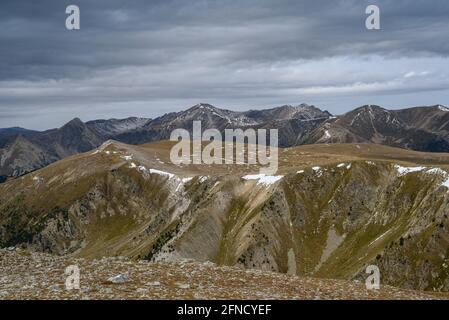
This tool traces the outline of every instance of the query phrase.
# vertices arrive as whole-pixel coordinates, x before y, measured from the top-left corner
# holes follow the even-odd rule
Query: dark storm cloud
[[[364,27],[364,9],[369,2],[361,1],[240,1],[43,1],[35,2],[13,1],[2,1],[0,17],[0,39],[2,49],[0,55],[1,75],[2,79],[47,78],[57,78],[76,75],[85,76],[94,70],[126,65],[163,64],[174,61],[181,55],[191,52],[203,52],[220,51],[219,62],[233,64],[240,62],[272,62],[293,59],[313,59],[338,55],[378,53],[384,55],[449,54],[449,45],[445,38],[449,32],[449,4],[445,1],[377,1],[382,10],[383,31],[370,34]],[[71,3],[79,4],[82,15],[82,28],[80,32],[68,32],[64,29],[65,7]]]
[[[56,124],[66,118],[68,108],[75,108],[72,114],[91,118],[94,112],[115,115],[124,104],[130,106],[132,112],[141,112],[145,102],[152,110],[145,109],[145,115],[156,115],[171,108],[187,107],[190,102],[206,99],[235,108],[248,103],[260,106],[287,102],[296,103],[300,99],[326,103],[337,112],[352,107],[332,100],[331,96],[375,94],[403,94],[448,89],[447,64],[449,45],[446,38],[449,33],[449,4],[446,0],[420,1],[395,0],[375,1],[346,0],[334,1],[263,0],[213,1],[200,0],[182,1],[131,1],[119,0],[89,1],[85,0],[57,1],[3,1],[0,5],[0,127],[7,124],[5,119],[20,118],[23,114],[50,115],[46,121]],[[368,4],[378,4],[381,10],[381,31],[369,31],[364,28],[365,9]],[[65,7],[75,3],[81,8],[81,31],[65,30]]]

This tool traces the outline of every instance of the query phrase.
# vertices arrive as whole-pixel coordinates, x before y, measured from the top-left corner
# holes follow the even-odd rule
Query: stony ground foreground
[[[130,261],[125,258],[104,258],[100,260],[79,259],[47,255],[13,248],[0,249],[0,299],[425,299],[444,298],[448,296],[414,291],[408,291],[382,285],[381,290],[366,290],[364,284],[348,281],[295,277],[283,274],[253,270],[246,270],[233,267],[220,267],[210,263],[201,263],[190,261],[171,263],[154,263]],[[80,290],[66,290],[65,283],[66,279],[65,268],[70,265],[78,265],[80,269]]]

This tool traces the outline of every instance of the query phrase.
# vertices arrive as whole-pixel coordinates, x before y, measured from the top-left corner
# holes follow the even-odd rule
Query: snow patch
[[[426,173],[435,174],[440,174],[445,175],[448,173],[440,168],[433,168],[428,170],[427,169]]]
[[[148,172],[150,174],[157,174],[162,176],[166,176],[170,178],[176,177],[175,176],[175,175],[171,173],[155,169],[147,169],[144,165],[143,167],[142,165],[138,167],[138,170],[142,172]]]
[[[416,172],[420,172],[426,169],[426,167],[419,166],[417,167],[404,167],[399,165],[395,165],[395,167],[398,172],[400,176],[405,175],[409,173]]]
[[[322,168],[319,166],[316,166],[312,167],[312,169],[315,173],[316,171],[319,177],[320,176],[323,174]]]
[[[248,180],[258,180],[257,184],[261,184],[267,186],[271,185],[275,183],[284,177],[285,176],[273,176],[262,174],[257,174],[255,175],[247,175],[242,177],[243,179]]]
[[[149,169],[149,173],[152,174],[156,174],[164,176],[168,176],[169,178],[173,178],[175,175],[171,173],[155,169]]]
[[[403,167],[399,165],[395,165],[395,167],[398,171],[400,176],[413,172],[423,172],[427,174],[431,174],[442,175],[446,178],[445,179],[441,184],[441,186],[448,188],[448,193],[449,191],[449,179],[448,172],[440,168],[434,168],[428,169],[425,167],[417,166],[419,167]]]
[[[427,174],[433,174],[442,175],[446,178],[445,179],[442,183],[441,186],[443,186],[447,188],[449,193],[449,179],[448,172],[440,168],[433,168],[426,171]]]
[[[444,182],[443,180],[442,186],[444,186],[449,189],[449,178],[447,178]]]

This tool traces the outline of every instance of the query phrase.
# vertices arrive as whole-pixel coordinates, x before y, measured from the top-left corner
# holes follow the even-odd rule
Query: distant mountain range
[[[389,110],[376,106],[364,106],[330,120],[314,130],[302,143],[308,144],[321,143],[349,143],[353,142],[366,143],[373,143],[421,151],[440,152],[445,152],[449,151],[449,109],[440,105],[429,107],[418,107],[399,110]]]
[[[124,119],[94,120],[84,123],[77,117],[60,128],[40,132],[16,127],[0,129],[0,180],[6,177],[16,177],[43,167],[68,156],[94,149],[107,140],[112,139],[130,144],[140,144],[169,138],[172,131],[177,128],[192,129],[193,120],[201,120],[203,129],[214,128],[222,130],[229,128],[279,129],[279,145],[284,148],[303,144],[368,142],[422,151],[439,152],[449,151],[449,109],[443,106],[419,107],[400,110],[389,110],[376,106],[363,106],[340,116],[334,117],[328,112],[311,105],[303,104],[296,106],[286,105],[270,109],[238,112],[216,108],[210,104],[200,103],[184,111],[169,113],[154,119],[132,117]]]

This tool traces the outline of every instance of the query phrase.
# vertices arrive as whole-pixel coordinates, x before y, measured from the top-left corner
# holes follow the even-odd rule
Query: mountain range
[[[419,107],[397,110],[389,110],[376,106],[364,106],[339,116],[335,116],[314,106],[303,104],[296,106],[286,105],[270,109],[239,112],[217,108],[209,104],[201,103],[183,111],[170,113],[154,119],[132,117],[124,119],[94,120],[84,123],[77,117],[60,128],[43,131],[35,131],[16,127],[0,129],[0,182],[9,177],[17,177],[74,154],[91,150],[99,146],[104,142],[111,139],[130,144],[141,144],[153,141],[166,140],[174,129],[181,128],[191,130],[193,121],[201,121],[203,129],[215,128],[221,131],[228,128],[279,129],[279,146],[288,147],[306,144],[333,143],[374,143],[420,151],[445,152],[449,150],[449,109],[443,106]]]
[[[449,217],[449,156],[447,152],[449,110],[442,106],[420,107],[391,111],[377,106],[363,106],[340,116],[334,116],[313,106],[285,106],[264,110],[240,112],[219,109],[207,104],[200,104],[184,111],[167,114],[155,119],[137,118],[86,121],[75,119],[60,128],[40,132],[17,128],[2,129],[1,166],[17,177],[0,184],[0,247],[41,252],[72,258],[95,259],[123,256],[133,260],[168,263],[190,259],[202,263],[212,262],[216,265],[285,273],[302,277],[326,278],[363,281],[366,277],[366,267],[373,264],[380,269],[382,283],[406,289],[449,291]],[[258,175],[260,165],[177,165],[170,162],[170,151],[175,142],[166,141],[172,130],[178,128],[192,129],[193,120],[201,120],[203,128],[278,128],[283,148],[279,148],[279,168],[275,176]]]
[[[429,107],[418,107],[399,110],[389,110],[376,106],[369,105],[358,108],[328,121],[324,124],[312,132],[303,142],[307,144],[314,143],[344,143],[359,142],[380,144],[420,151],[441,152],[445,152],[449,151],[449,109],[440,105]]]

